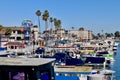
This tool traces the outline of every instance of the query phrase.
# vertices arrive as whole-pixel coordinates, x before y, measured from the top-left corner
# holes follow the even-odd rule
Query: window
[[[16,32],[19,34],[21,34],[21,31],[19,30]]]
[[[20,40],[21,40],[21,37],[18,37],[15,39]]]
[[[15,33],[15,31],[12,32]]]
[[[11,46],[11,49],[14,49],[14,46]]]
[[[10,39],[15,39],[15,37],[10,37]]]

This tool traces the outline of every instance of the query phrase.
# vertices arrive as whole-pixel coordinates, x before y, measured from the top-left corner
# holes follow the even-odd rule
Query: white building
[[[72,36],[76,36],[76,38],[83,41],[86,40],[91,40],[92,38],[92,31],[88,30],[69,30],[69,34]]]

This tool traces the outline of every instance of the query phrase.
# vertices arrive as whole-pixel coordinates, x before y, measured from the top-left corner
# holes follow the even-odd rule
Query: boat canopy
[[[54,42],[62,43],[60,44],[65,44],[67,42],[64,40],[57,40]]]
[[[67,66],[68,65],[75,65],[80,66],[84,65],[84,63],[81,59],[73,58],[68,58],[68,60],[67,58],[65,62]]]
[[[41,54],[45,52],[44,48],[38,47],[36,51],[34,51],[36,52],[34,53]]]
[[[103,64],[105,62],[105,58],[99,57],[86,57],[85,63],[89,63],[96,64]]]
[[[110,54],[106,51],[102,52],[97,52],[100,54]]]

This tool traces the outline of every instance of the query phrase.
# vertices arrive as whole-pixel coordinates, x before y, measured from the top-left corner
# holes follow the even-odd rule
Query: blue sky
[[[32,21],[34,25],[35,24],[38,24],[37,19],[38,21],[36,14],[34,13],[38,10],[39,10],[43,13],[46,10],[48,10],[50,14],[50,16],[61,20],[62,22],[62,26],[66,29],[71,29],[71,27],[75,27],[75,29],[77,29],[81,27],[83,27],[87,30],[91,30],[95,33],[101,33],[101,30],[104,30],[104,33],[109,32],[109,33],[117,31],[120,31],[120,0],[0,0],[0,24],[4,26],[21,26],[21,22],[25,19],[28,19]],[[43,31],[45,29],[44,20],[43,22],[41,17],[41,26]]]

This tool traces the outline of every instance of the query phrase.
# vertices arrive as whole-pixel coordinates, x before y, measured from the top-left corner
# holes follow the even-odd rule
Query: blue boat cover
[[[35,51],[37,54],[41,54],[45,52],[44,48],[39,48],[41,47],[37,48],[37,50]]]
[[[86,57],[85,63],[89,63],[98,64],[103,64],[105,62],[105,58],[99,57]]]
[[[8,50],[6,49],[8,48],[4,48],[0,47],[0,51]]]
[[[76,76],[55,76],[55,80],[81,80]]]
[[[57,61],[60,61],[61,59],[61,63],[62,61],[63,63],[66,58],[67,54],[63,52],[57,52],[59,53],[55,53],[55,55],[53,57],[54,59],[55,57]]]
[[[66,61],[66,65],[84,65],[84,63],[81,59],[73,58],[70,58],[66,59],[65,63]]]
[[[100,54],[110,54],[106,51],[102,52],[97,52]]]

